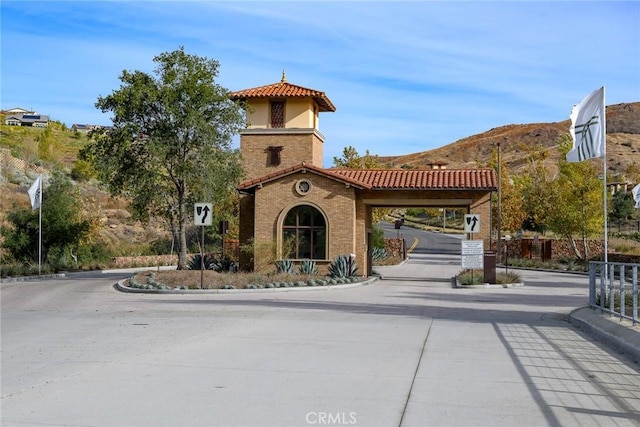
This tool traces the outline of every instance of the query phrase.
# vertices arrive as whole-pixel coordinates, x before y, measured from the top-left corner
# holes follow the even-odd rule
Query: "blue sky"
[[[380,156],[408,154],[429,150],[502,125],[568,120],[571,107],[593,90],[606,86],[606,105],[640,101],[640,1],[473,2],[363,1],[284,2],[140,1],[53,1],[1,0],[1,108],[26,107],[66,123],[110,124],[109,117],[95,108],[96,99],[117,90],[122,70],[154,71],[153,56],[184,46],[186,52],[220,61],[219,84],[233,91],[278,82],[284,69],[289,82],[325,92],[338,111],[321,115],[320,130],[325,136],[324,164],[329,167],[345,146],[354,146],[362,155],[367,150]]]

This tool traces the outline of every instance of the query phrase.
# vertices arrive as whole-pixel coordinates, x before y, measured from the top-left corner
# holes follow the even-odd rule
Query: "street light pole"
[[[443,208],[443,233],[447,232],[446,231],[446,208]]]

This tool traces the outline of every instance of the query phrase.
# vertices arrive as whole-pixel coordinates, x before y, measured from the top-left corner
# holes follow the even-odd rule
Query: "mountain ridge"
[[[552,171],[556,170],[560,155],[557,145],[558,138],[565,134],[569,135],[570,119],[560,122],[517,124],[510,124],[493,128],[481,133],[469,136],[438,148],[410,154],[395,156],[379,156],[378,160],[387,167],[396,168],[429,168],[431,164],[446,164],[446,168],[470,168],[487,162],[499,143],[503,159],[513,173],[519,173],[526,165],[526,159],[520,144],[532,147],[537,145],[549,151],[549,157],[545,163]],[[640,166],[640,102],[610,105],[606,107],[607,137],[607,169],[609,174],[618,175],[627,174],[632,165]]]

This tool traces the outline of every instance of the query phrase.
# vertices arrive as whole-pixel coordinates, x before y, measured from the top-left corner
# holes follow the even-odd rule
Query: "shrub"
[[[384,231],[378,223],[372,230],[372,246],[375,248],[383,248],[384,246]]]
[[[462,285],[478,285],[484,283],[483,270],[465,270],[457,276],[457,281]]]
[[[484,274],[483,270],[465,270],[456,277],[458,282],[462,285],[477,285],[484,284]],[[522,279],[520,275],[516,272],[509,271],[508,273],[501,272],[496,275],[496,284],[506,284],[521,283]]]
[[[78,159],[74,161],[73,166],[71,170],[71,178],[76,181],[88,181],[96,176],[97,174],[90,162]]]
[[[510,271],[511,272],[505,273],[498,273],[496,277],[496,282],[500,284],[508,284],[519,283],[523,282],[521,277],[518,273]]]
[[[168,238],[159,238],[151,241],[148,245],[148,250],[151,255],[159,255],[170,254],[172,251],[172,239]]]

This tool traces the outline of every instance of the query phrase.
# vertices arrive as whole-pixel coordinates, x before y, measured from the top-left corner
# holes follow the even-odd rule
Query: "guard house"
[[[484,239],[487,250],[490,243],[490,194],[497,189],[494,169],[399,169],[367,170],[322,168],[324,138],[319,129],[320,113],[335,112],[336,108],[324,92],[288,83],[284,74],[280,82],[232,93],[232,99],[245,101],[249,107],[247,129],[240,132],[240,147],[246,178],[237,188],[240,193],[240,244],[254,242],[254,257],[241,257],[241,269],[259,269],[265,265],[262,248],[275,247],[277,258],[298,261],[305,259],[314,259],[320,272],[324,273],[333,259],[340,255],[354,255],[361,275],[371,275],[371,260],[369,255],[372,227],[372,209],[378,207],[462,207],[482,218],[480,233],[472,235],[473,239]]]

